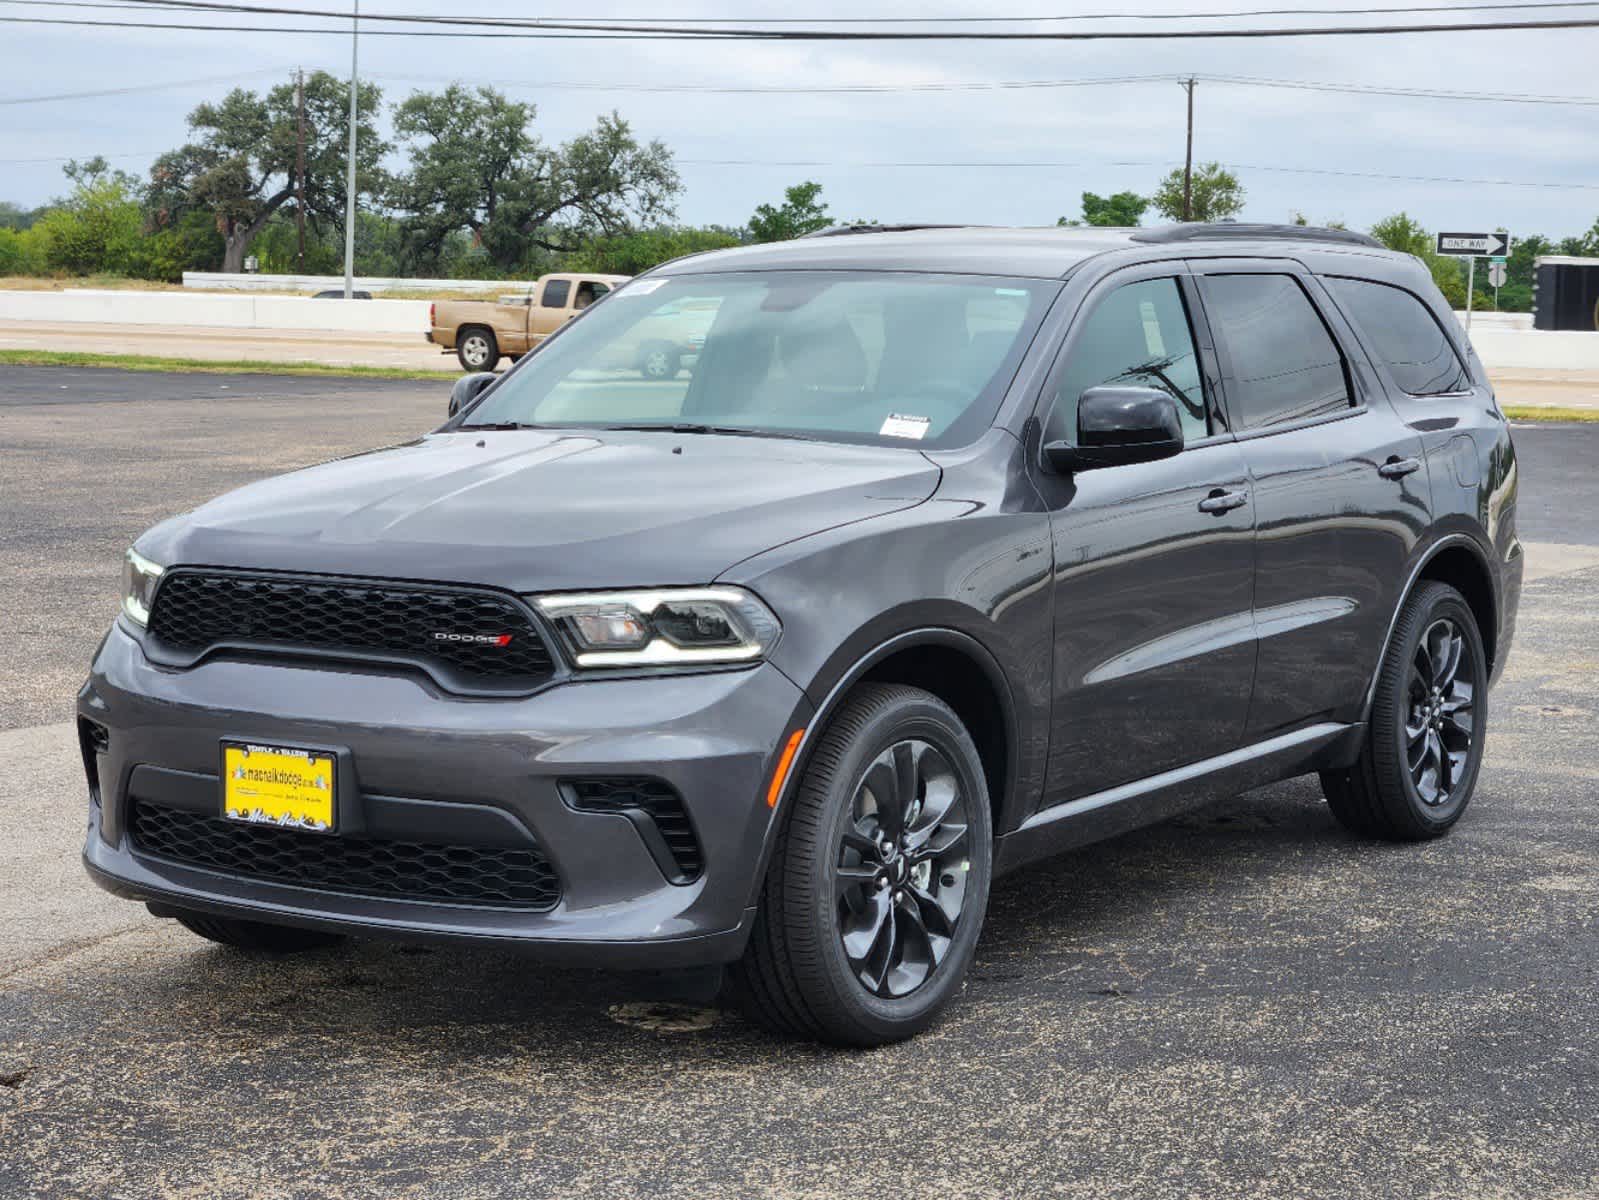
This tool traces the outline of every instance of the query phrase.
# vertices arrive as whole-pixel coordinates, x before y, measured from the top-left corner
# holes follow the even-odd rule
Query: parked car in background
[[[312,298],[321,299],[345,299],[343,289],[326,289],[315,293]],[[351,293],[351,299],[364,300],[372,300],[372,295],[370,291],[356,290]]]
[[[501,296],[497,301],[438,301],[430,306],[430,330],[425,337],[446,352],[454,350],[464,371],[492,371],[502,357],[519,358],[567,321],[631,277],[620,275],[575,274],[564,273],[542,276],[524,293]]]
[[[920,1031],[961,991],[996,875],[1275,779],[1316,772],[1334,817],[1357,836],[1411,842],[1445,835],[1471,803],[1488,733],[1488,690],[1509,654],[1522,578],[1516,450],[1486,374],[1423,264],[1353,232],[1203,224],[1134,230],[946,229],[841,235],[694,255],[639,277],[510,372],[457,379],[444,426],[406,444],[263,480],[153,527],[127,553],[124,603],[77,702],[89,802],[84,860],[96,881],[215,942],[278,952],[371,934],[517,947],[575,964],[650,967],[727,964],[733,993],[755,1019],[791,1034],[870,1046]],[[652,380],[618,370],[664,324],[704,328],[693,372]],[[1380,870],[1436,871],[1444,858],[1387,858]]]

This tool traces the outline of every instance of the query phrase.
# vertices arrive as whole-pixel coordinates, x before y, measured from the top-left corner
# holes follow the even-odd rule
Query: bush
[[[46,272],[45,256],[43,252],[41,235],[33,229],[20,230],[0,226],[0,275],[37,275]]]

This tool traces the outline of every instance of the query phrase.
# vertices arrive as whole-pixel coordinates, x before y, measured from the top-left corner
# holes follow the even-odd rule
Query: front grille
[[[554,670],[551,656],[525,608],[508,595],[464,588],[418,586],[326,578],[179,569],[161,581],[147,627],[158,648],[192,660],[221,645],[403,662],[424,668],[453,690],[514,692],[530,690],[549,680]],[[462,639],[509,636],[504,645]]]
[[[353,836],[318,834],[233,822],[220,817],[134,799],[129,823],[135,848],[145,855],[229,875],[361,896],[542,911],[552,908],[560,897],[560,885],[552,866],[536,843],[514,848],[390,841]]]
[[[672,786],[660,780],[644,777],[606,777],[573,780],[566,783],[573,807],[583,811],[641,814],[653,828],[669,861],[659,863],[673,883],[687,883],[699,877],[703,867],[702,851],[682,798]]]

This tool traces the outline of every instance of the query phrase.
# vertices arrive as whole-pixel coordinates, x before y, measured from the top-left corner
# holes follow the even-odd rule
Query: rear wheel
[[[1390,840],[1422,840],[1443,835],[1461,817],[1471,799],[1482,760],[1487,723],[1487,665],[1480,633],[1471,609],[1457,590],[1436,581],[1421,584],[1405,602],[1380,672],[1361,756],[1352,768],[1321,773],[1322,789],[1337,820],[1355,833]]]
[[[648,343],[640,353],[639,368],[641,373],[647,380],[668,380],[674,378],[680,371],[681,356],[675,347],[665,342]]]
[[[242,950],[273,953],[289,953],[335,945],[344,939],[339,935],[320,931],[217,916],[195,912],[179,912],[174,918],[188,930],[207,940]]]
[[[930,1025],[960,986],[973,955],[986,908],[991,869],[991,821],[981,761],[970,737],[948,705],[926,691],[897,685],[865,685],[858,689],[823,734],[793,798],[769,866],[752,940],[730,981],[746,1012],[767,1027],[843,1045],[872,1046],[906,1038]]]
[[[492,371],[499,361],[500,353],[493,331],[485,327],[469,326],[459,332],[457,340],[457,356],[462,368],[469,372]]]

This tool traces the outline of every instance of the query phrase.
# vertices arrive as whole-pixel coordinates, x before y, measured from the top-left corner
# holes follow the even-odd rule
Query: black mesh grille
[[[649,818],[658,832],[675,869],[666,872],[675,882],[688,882],[700,876],[703,865],[702,850],[681,797],[670,785],[660,780],[642,777],[610,777],[569,780],[573,806],[581,810],[603,812],[639,812]]]
[[[134,846],[144,854],[207,870],[328,891],[375,897],[548,911],[558,901],[561,887],[552,867],[537,845],[512,848],[405,842],[311,833],[238,823],[214,816],[134,799],[130,822]]]
[[[465,690],[526,691],[550,679],[553,669],[550,654],[523,606],[498,593],[341,580],[179,570],[164,578],[153,603],[148,630],[160,647],[193,658],[220,644],[317,652],[409,662],[429,669],[446,685]],[[466,639],[509,637],[504,644]]]

